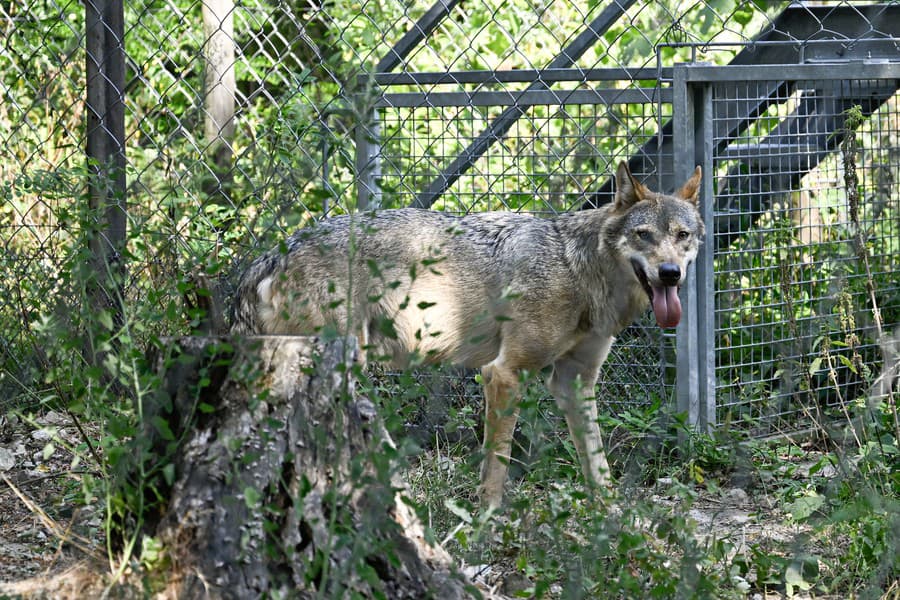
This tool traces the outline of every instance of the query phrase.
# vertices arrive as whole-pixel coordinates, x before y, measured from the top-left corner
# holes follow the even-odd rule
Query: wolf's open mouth
[[[636,260],[631,260],[632,266],[636,276],[649,297],[658,325],[662,328],[673,328],[677,326],[680,320],[682,310],[678,293],[679,285],[672,286],[652,285],[642,265]]]

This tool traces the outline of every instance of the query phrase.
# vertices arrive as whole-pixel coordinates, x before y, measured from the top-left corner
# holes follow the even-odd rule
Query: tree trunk
[[[203,180],[203,190],[208,200],[225,208],[224,214],[213,214],[213,224],[220,233],[229,230],[236,218],[232,197],[233,177],[233,152],[232,147],[235,129],[234,119],[236,99],[234,22],[235,4],[233,0],[203,0],[202,5],[203,33],[204,37],[203,52],[205,66],[204,87],[204,124],[205,138],[208,145],[206,152],[210,160],[211,173]]]
[[[154,358],[163,388],[156,401],[144,411],[145,439],[164,466],[151,492],[165,504],[145,511],[163,516],[145,525],[166,549],[176,572],[176,597],[335,597],[466,598],[468,584],[452,567],[449,557],[440,547],[427,545],[422,526],[403,498],[405,490],[397,475],[399,457],[371,401],[356,394],[351,369],[356,349],[340,339],[325,343],[315,338],[274,336],[234,340],[227,338],[184,338],[173,342],[171,356]]]

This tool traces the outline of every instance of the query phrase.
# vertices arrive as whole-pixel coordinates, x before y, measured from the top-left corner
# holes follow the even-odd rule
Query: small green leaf
[[[262,496],[261,492],[254,488],[250,487],[247,487],[243,490],[245,502],[248,508],[253,509],[257,507],[260,503]]]
[[[175,437],[167,421],[161,417],[155,416],[150,420],[153,426],[165,441],[174,441]]]
[[[793,562],[784,570],[784,582],[789,586],[795,587],[805,591],[812,588],[812,584],[804,579],[803,574],[803,563]]]
[[[140,562],[147,567],[151,567],[159,563],[163,553],[164,547],[160,541],[153,537],[146,536],[142,539],[140,559]]]
[[[382,277],[382,272],[378,265],[376,261],[372,259],[367,259],[366,263],[370,273],[374,277]]]
[[[43,460],[48,460],[55,452],[55,445],[51,442],[45,445],[43,449]]]
[[[832,463],[827,456],[821,459],[809,468],[809,472],[808,472],[810,476],[814,475],[819,472],[827,466],[831,466]]]
[[[822,357],[817,357],[810,363],[809,370],[809,375],[815,375],[820,369],[822,361]]]
[[[837,355],[842,364],[849,369],[852,373],[857,374],[856,368],[850,359],[844,355]]]
[[[795,520],[799,521],[807,519],[823,506],[825,499],[823,496],[813,493],[799,498],[787,505],[787,509]]]
[[[378,333],[389,339],[394,340],[398,339],[398,335],[394,325],[394,321],[389,318],[382,318],[378,320],[377,325]]]
[[[447,499],[444,504],[448,509],[452,513],[458,517],[466,523],[472,523],[472,515],[468,510],[453,499]]]
[[[163,477],[167,485],[172,486],[175,480],[175,467],[174,463],[167,463],[162,467],[162,471]]]
[[[468,537],[463,529],[461,529],[456,531],[453,537],[460,545],[464,549],[468,548]]]
[[[747,25],[753,18],[754,12],[752,8],[746,8],[742,9],[738,8],[740,9],[735,10],[733,14],[734,20],[739,24],[743,26]]]
[[[98,320],[106,329],[111,330],[113,329],[113,322],[111,314],[107,311],[99,311],[97,315]]]

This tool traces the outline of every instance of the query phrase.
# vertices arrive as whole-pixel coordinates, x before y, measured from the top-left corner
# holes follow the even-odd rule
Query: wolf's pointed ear
[[[698,165],[689,180],[676,192],[676,196],[697,205],[699,200],[699,188],[702,176],[702,171],[700,166]]]
[[[631,173],[626,161],[621,161],[618,166],[616,174],[616,183],[615,206],[618,209],[626,209],[647,197],[649,193],[646,187],[636,180]]]

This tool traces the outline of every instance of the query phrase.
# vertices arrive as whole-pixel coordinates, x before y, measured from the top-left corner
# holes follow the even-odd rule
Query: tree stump
[[[167,355],[152,358],[162,383],[158,397],[144,412],[143,449],[158,461],[152,489],[146,489],[145,530],[162,544],[174,566],[177,597],[318,597],[463,598],[472,589],[440,547],[427,544],[422,526],[404,498],[404,488],[397,473],[399,456],[371,401],[357,395],[351,371],[356,344],[342,339],[324,342],[316,338],[271,336],[238,340],[226,338],[185,338],[172,341]]]

